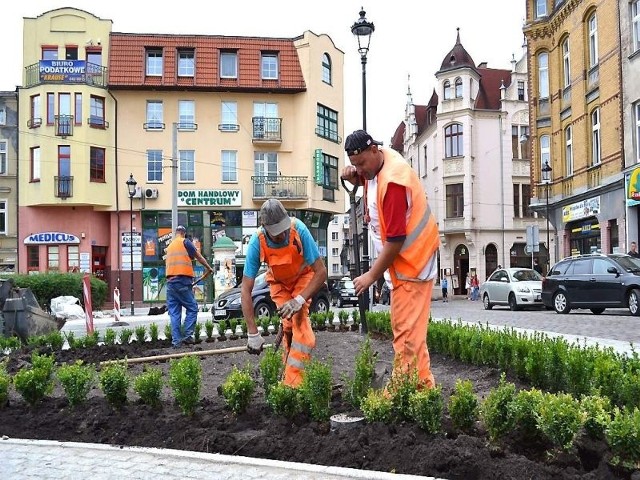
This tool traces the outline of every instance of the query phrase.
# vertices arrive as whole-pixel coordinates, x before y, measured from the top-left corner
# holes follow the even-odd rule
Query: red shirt
[[[408,207],[405,187],[394,183],[389,183],[383,202],[383,207],[382,207],[384,218],[387,222],[387,241],[394,242],[401,242],[405,240],[406,236],[406,215]]]

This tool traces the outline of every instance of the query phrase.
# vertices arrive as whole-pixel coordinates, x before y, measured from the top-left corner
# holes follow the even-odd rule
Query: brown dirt
[[[456,479],[600,479],[629,477],[628,472],[616,472],[608,465],[609,455],[605,444],[581,440],[572,453],[551,456],[546,453],[549,445],[524,443],[516,434],[498,445],[489,445],[486,433],[478,422],[474,433],[462,434],[455,430],[445,415],[443,432],[435,436],[426,434],[412,423],[366,424],[360,427],[332,431],[329,424],[314,422],[302,415],[290,420],[273,415],[266,404],[262,387],[257,388],[248,411],[238,416],[231,415],[217,389],[234,366],[252,365],[257,379],[259,357],[243,353],[202,357],[203,381],[202,400],[193,417],[185,417],[172,401],[169,387],[164,387],[162,407],[155,409],[141,404],[134,392],[130,391],[128,405],[117,411],[107,404],[98,387],[93,388],[85,405],[74,409],[69,407],[58,385],[51,396],[35,407],[28,407],[13,390],[8,406],[0,410],[0,436],[178,449],[244,456]],[[432,354],[432,369],[447,401],[457,379],[470,379],[480,400],[498,384],[500,373],[497,369],[467,365],[438,354]],[[332,362],[334,384],[340,385],[345,375],[353,376],[353,361],[364,337],[355,332],[318,332],[314,358]],[[69,362],[79,358],[95,363],[109,359],[175,353],[165,341],[154,343],[57,352],[58,362]],[[372,345],[377,354],[377,384],[383,384],[390,372],[393,353],[390,339],[372,339]],[[244,345],[246,340],[199,344],[182,350],[202,350]],[[30,352],[24,350],[10,356],[9,369],[12,373],[29,362]],[[333,389],[332,413],[351,412],[350,408],[341,398],[340,387]],[[132,375],[141,372],[143,366],[139,364],[129,366]],[[167,379],[168,362],[158,362],[157,366],[163,370]],[[508,378],[520,387],[528,387]]]

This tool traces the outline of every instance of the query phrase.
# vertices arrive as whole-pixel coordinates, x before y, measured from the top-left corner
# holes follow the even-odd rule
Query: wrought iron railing
[[[252,176],[253,188],[253,198],[256,199],[278,198],[280,200],[298,200],[307,198],[307,185],[308,177],[304,176],[285,176]]]
[[[282,137],[281,126],[282,120],[281,118],[259,117],[252,117],[253,131],[253,141],[278,142],[282,142]]]
[[[73,176],[54,176],[54,196],[60,198],[68,198],[73,196]]]
[[[107,68],[100,65],[89,63],[86,64],[84,75],[74,76],[72,80],[65,80],[65,76],[47,76],[41,75],[40,68],[40,63],[36,63],[25,67],[26,78],[25,81],[25,87],[31,87],[42,84],[74,84],[81,83],[102,88],[106,88],[108,79]]]
[[[64,137],[73,136],[74,115],[56,115],[54,118],[55,135]]]

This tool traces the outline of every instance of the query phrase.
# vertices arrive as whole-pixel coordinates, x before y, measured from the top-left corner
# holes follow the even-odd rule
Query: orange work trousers
[[[311,354],[316,344],[316,339],[309,320],[310,301],[309,299],[291,319],[282,319],[284,333],[283,342],[284,349],[283,358],[285,365],[283,384],[295,388],[299,386],[302,381],[305,368],[305,363],[311,359]],[[289,288],[284,285],[277,283],[271,285],[271,297],[278,308],[297,296],[306,286],[310,282],[313,272],[309,275],[304,275],[297,280],[293,286]]]
[[[427,345],[427,336],[433,280],[425,282],[414,282],[404,281],[392,289],[390,311],[393,336],[393,347],[395,353],[393,375],[405,374],[416,368],[421,388],[435,388],[435,380],[430,368],[430,358]]]

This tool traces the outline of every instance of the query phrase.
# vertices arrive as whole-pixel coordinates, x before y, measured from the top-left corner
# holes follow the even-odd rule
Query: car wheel
[[[571,308],[568,300],[564,292],[557,292],[553,298],[554,309],[555,309],[557,313],[562,314],[566,314],[570,312]]]
[[[271,307],[268,303],[262,301],[255,305],[255,314],[256,318],[270,318],[274,314]]]
[[[485,293],[484,297],[483,298],[483,305],[485,310],[490,310],[493,308],[493,304],[491,303],[489,299],[489,295]]]
[[[627,302],[630,313],[635,316],[640,316],[640,290],[636,289],[633,289],[629,292]]]
[[[325,313],[329,311],[329,305],[326,299],[324,298],[318,298],[314,304],[312,305],[311,310],[314,313]]]
[[[593,308],[589,310],[593,313],[593,314],[598,315],[604,312],[605,308]]]
[[[512,293],[510,293],[508,301],[510,310],[513,311],[519,310],[519,307],[517,303],[515,295]]]

